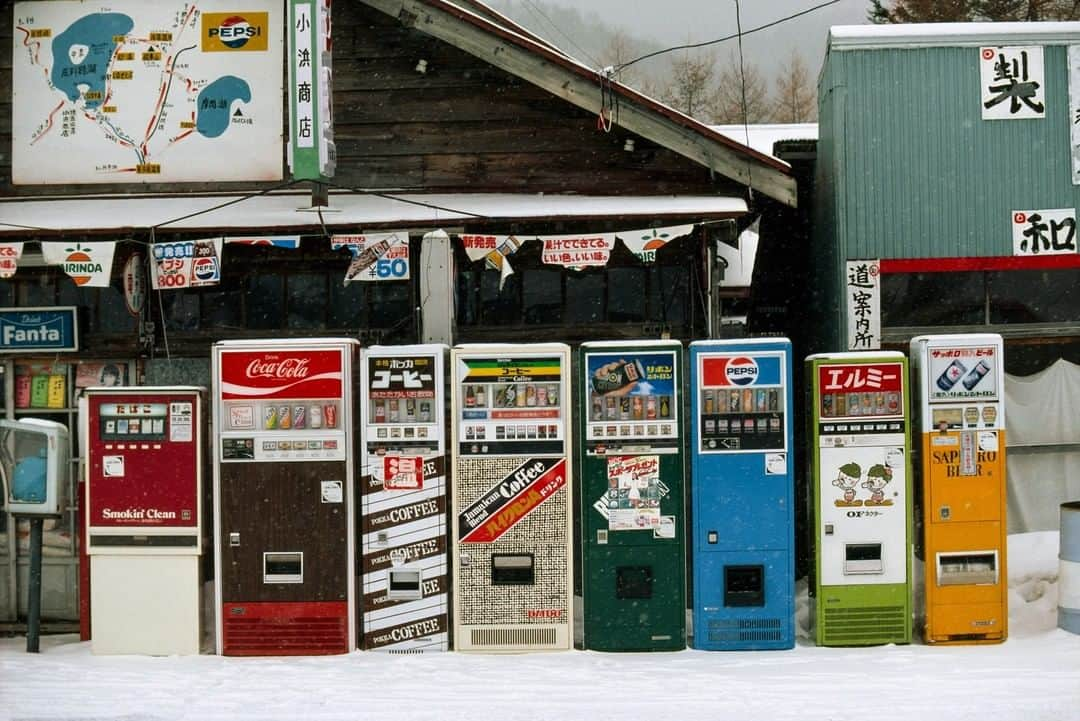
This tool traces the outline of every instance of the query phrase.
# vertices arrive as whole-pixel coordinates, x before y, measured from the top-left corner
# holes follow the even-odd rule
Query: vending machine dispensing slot
[[[938,586],[996,584],[998,580],[998,552],[994,551],[949,553],[938,553],[936,557],[937,565],[937,582]]]
[[[724,566],[724,606],[730,608],[761,607],[765,605],[765,568],[762,564],[748,566]]]
[[[844,574],[850,575],[863,574],[880,574],[884,572],[884,568],[882,556],[882,543],[855,543],[845,545]]]

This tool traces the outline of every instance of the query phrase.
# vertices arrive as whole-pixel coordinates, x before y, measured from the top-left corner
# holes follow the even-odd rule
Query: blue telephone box
[[[758,339],[697,341],[690,345],[691,415],[691,493],[693,513],[693,648],[705,650],[791,649],[794,645],[794,538],[793,431],[791,345],[787,338]]]

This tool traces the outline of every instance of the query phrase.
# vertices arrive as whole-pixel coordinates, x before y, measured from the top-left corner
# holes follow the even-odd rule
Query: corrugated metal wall
[[[837,260],[841,274],[843,258],[910,258],[1012,255],[1011,210],[1077,207],[1080,187],[1071,185],[1067,54],[1065,46],[1044,47],[1046,117],[1039,120],[982,120],[978,47],[953,47],[833,51],[828,55],[819,90],[822,105],[818,162],[823,172],[836,173],[828,182],[832,197],[823,198],[819,239],[840,250]]]

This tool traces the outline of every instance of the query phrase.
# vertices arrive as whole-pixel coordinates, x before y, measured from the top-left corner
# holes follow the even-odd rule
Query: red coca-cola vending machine
[[[354,339],[222,341],[213,346],[215,554],[218,652],[227,655],[309,655],[345,653],[355,647],[355,569],[353,469],[353,364],[360,346]]]
[[[85,393],[86,421],[83,428],[86,453],[86,551],[89,557],[90,597],[89,611],[93,653],[98,654],[143,654],[154,655],[199,654],[201,641],[200,598],[202,581],[203,525],[202,493],[205,433],[203,419],[204,389],[193,387],[141,387],[133,388],[89,388]]]

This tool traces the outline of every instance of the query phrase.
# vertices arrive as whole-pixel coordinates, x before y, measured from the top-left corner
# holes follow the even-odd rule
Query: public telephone
[[[3,496],[8,513],[21,516],[54,517],[61,516],[67,508],[68,430],[62,424],[47,420],[26,418],[18,421],[0,420],[0,481],[3,485]]]

